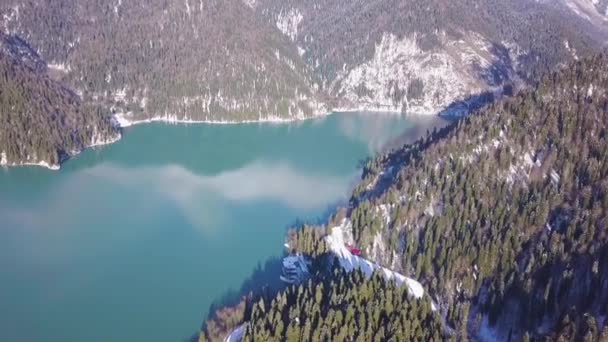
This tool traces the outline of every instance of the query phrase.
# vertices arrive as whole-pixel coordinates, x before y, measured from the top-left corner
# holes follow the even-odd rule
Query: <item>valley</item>
[[[375,111],[433,115],[462,116],[491,101],[530,85],[544,72],[602,50],[607,44],[608,25],[600,10],[604,4],[585,0],[554,2],[522,0],[446,1],[353,1],[344,6],[340,0],[316,0],[305,3],[268,0],[251,1],[231,0],[138,1],[100,0],[60,1],[38,0],[27,2],[8,0],[0,5],[2,55],[42,80],[51,79],[84,108],[60,113],[70,120],[49,125],[35,138],[22,131],[34,119],[40,123],[53,114],[52,108],[62,108],[65,98],[43,93],[51,106],[41,107],[29,102],[17,109],[9,102],[0,103],[1,108],[11,108],[1,119],[0,151],[4,152],[3,165],[47,164],[55,168],[87,146],[103,141],[115,141],[118,133],[112,122],[121,124],[158,121],[177,123],[212,122],[223,123],[285,121],[308,119],[340,111]],[[35,88],[20,89],[25,100],[32,101]],[[9,74],[13,83],[23,76]]]
[[[442,119],[373,114],[340,113],[315,120],[281,124],[193,125],[172,125],[153,123],[126,128],[123,139],[115,144],[85,151],[54,172],[39,168],[12,168],[0,171],[0,264],[3,270],[0,275],[0,340],[104,341],[129,340],[166,341],[185,340],[195,333],[212,308],[238,300],[240,292],[266,284],[279,284],[280,262],[286,229],[299,220],[315,222],[322,219],[333,206],[346,200],[349,190],[360,175],[360,161],[377,152],[392,139],[413,140],[435,126],[445,124]]]
[[[608,0],[128,0],[3,0],[0,4],[0,268],[0,340],[13,341],[415,341],[608,341]]]

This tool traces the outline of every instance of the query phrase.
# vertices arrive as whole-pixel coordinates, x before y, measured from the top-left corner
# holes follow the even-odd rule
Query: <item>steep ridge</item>
[[[314,268],[323,270],[327,252],[335,250],[325,237],[335,234],[331,227],[339,226],[352,244],[362,249],[362,257],[419,281],[436,302],[439,309],[429,321],[414,319],[416,329],[404,338],[467,339],[508,341],[547,338],[551,340],[593,341],[608,339],[608,229],[608,57],[602,55],[578,61],[542,78],[534,89],[526,90],[511,98],[491,104],[470,116],[413,144],[404,146],[367,163],[362,183],[355,189],[349,208],[340,210],[323,227],[305,226],[289,233],[288,242],[294,253],[308,255]],[[331,339],[340,336],[361,337],[365,340],[397,338],[395,324],[373,315],[344,320],[351,305],[357,308],[359,299],[340,292],[337,298],[348,298],[339,309],[323,302],[326,284],[351,283],[350,279],[334,267],[327,276],[314,274],[304,287],[293,287],[265,301],[272,308],[286,294],[288,299],[278,310],[290,316],[289,326],[278,332],[272,320],[275,311],[242,311],[236,323],[248,322],[244,329],[244,340],[253,336],[274,336],[291,332],[318,334]],[[296,319],[299,308],[320,307],[320,318],[311,320],[311,326]],[[319,300],[290,297],[290,293],[306,293],[307,289],[322,293]],[[375,291],[393,291],[379,273],[375,281],[385,284]],[[429,317],[428,307],[408,317]],[[216,316],[211,320],[216,327],[221,320]],[[405,296],[400,303],[412,303]]]
[[[600,325],[593,328],[595,336],[602,327],[608,301],[605,290],[608,279],[602,269],[607,264],[606,208],[608,169],[606,150],[606,121],[608,113],[608,58],[601,56],[574,64],[560,72],[543,78],[536,90],[526,91],[510,100],[498,103],[463,121],[443,138],[431,138],[424,144],[404,149],[370,164],[369,173],[353,197],[353,233],[359,245],[368,246],[367,252],[377,261],[412,275],[421,281],[446,305],[453,327],[478,336],[490,332],[500,340],[523,338],[526,333],[535,336],[547,335],[581,339],[589,332],[591,319]]]
[[[120,133],[113,127],[109,115],[103,115],[100,109],[82,103],[79,97],[49,76],[46,64],[26,43],[14,37],[5,36],[0,32],[0,165],[40,165],[56,170],[62,160],[76,154],[86,147],[113,142],[120,137]]]
[[[385,110],[426,113],[437,113],[458,102],[447,113],[462,114],[481,102],[486,102],[488,93],[499,96],[503,91],[502,87],[563,63],[585,55],[606,43],[607,25],[594,26],[563,6],[526,0],[502,1],[489,0],[477,1],[449,1],[443,0],[421,1],[350,1],[346,3],[334,0],[296,1],[258,0],[249,4],[262,16],[282,30],[297,45],[304,59],[318,74],[323,81],[323,89],[337,98],[337,106],[352,109]]]

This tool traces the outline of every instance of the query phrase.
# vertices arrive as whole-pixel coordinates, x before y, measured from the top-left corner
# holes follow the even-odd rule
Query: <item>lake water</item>
[[[323,119],[288,124],[182,125],[148,124],[127,129],[122,140],[115,144],[86,152],[66,163],[58,173],[38,168],[0,169],[0,341],[185,341],[198,330],[211,305],[237,296],[241,289],[250,285],[255,270],[268,261],[281,258],[285,230],[297,220],[317,220],[336,204],[344,200],[360,174],[360,162],[394,138],[405,139],[424,134],[427,128],[445,123],[439,118],[420,118],[389,115],[336,114]]]

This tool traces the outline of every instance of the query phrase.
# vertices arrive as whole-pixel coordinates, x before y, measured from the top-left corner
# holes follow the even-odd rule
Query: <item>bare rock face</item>
[[[471,34],[460,40],[450,40],[443,34],[440,47],[429,51],[422,51],[415,36],[411,38],[405,37],[399,39],[395,34],[384,34],[380,42],[376,45],[373,58],[367,62],[340,73],[331,85],[331,91],[339,97],[343,106],[348,109],[358,109],[388,111],[400,111],[406,113],[436,114],[455,103],[463,102],[489,90],[500,93],[503,83],[514,78],[516,74],[510,64],[492,53],[493,45],[480,35]],[[457,110],[450,114],[460,114]]]
[[[495,96],[502,94],[504,85],[520,84],[538,71],[575,59],[596,49],[592,46],[603,39],[598,35],[603,25],[592,26],[582,17],[570,10],[566,3],[557,5],[552,2],[521,0],[502,2],[490,0],[478,1],[355,1],[317,0],[304,3],[295,1],[259,0],[248,4],[296,44],[303,59],[316,73],[320,80],[320,85],[333,99],[332,107],[345,110],[398,111],[407,113],[442,114],[462,114]],[[530,32],[543,37],[537,40],[531,39]],[[544,32],[549,26],[555,35]]]

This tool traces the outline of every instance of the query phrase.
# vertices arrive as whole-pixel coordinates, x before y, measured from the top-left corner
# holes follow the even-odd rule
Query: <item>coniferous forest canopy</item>
[[[337,0],[5,0],[0,3],[0,165],[40,164],[54,167],[88,147],[117,141],[125,125],[156,120],[174,122],[227,122],[297,120],[326,114],[335,108],[465,116],[419,140],[373,157],[365,164],[361,181],[353,190],[347,205],[336,210],[326,223],[296,226],[287,233],[288,256],[309,267],[302,278],[278,291],[263,290],[246,294],[237,305],[220,308],[203,323],[198,341],[221,341],[236,334],[241,341],[608,341],[608,1],[604,0],[366,0],[343,1]],[[338,234],[352,260],[365,260],[378,267],[371,276],[362,269],[346,270],[334,244]],[[419,282],[425,293],[419,294],[386,275],[392,271]]]
[[[433,114],[440,112],[461,114],[478,107],[493,95],[509,94],[512,87],[528,84],[542,73],[559,65],[600,51],[605,44],[608,27],[601,2],[593,2],[593,12],[579,14],[569,3],[591,0],[561,0],[554,2],[520,0],[498,1],[393,0],[349,1],[320,0],[301,2],[296,1],[190,0],[181,1],[49,0],[5,0],[0,5],[0,29],[10,40],[18,40],[33,50],[54,80],[78,96],[79,102],[106,117],[118,114],[130,122],[152,119],[170,121],[226,121],[300,119],[326,114],[334,108],[353,110],[385,110]],[[24,131],[17,142],[15,134],[7,141],[11,163],[46,161],[72,146],[31,141]],[[51,125],[46,135],[72,140],[74,134],[87,138],[81,145],[90,145],[88,128]],[[110,140],[117,134],[102,123],[98,128],[99,139]],[[48,109],[41,108],[29,115],[49,116]]]
[[[512,98],[494,103],[440,131],[435,131],[419,141],[373,159],[366,166],[362,183],[354,190],[349,207],[338,212],[325,227],[304,226],[288,234],[289,247],[311,259],[317,270],[305,284],[290,287],[273,297],[246,297],[240,307],[225,309],[206,323],[200,339],[216,340],[238,325],[245,323],[243,339],[255,341],[270,340],[464,340],[473,339],[524,340],[603,341],[608,340],[608,327],[604,322],[608,309],[608,126],[608,58],[605,54],[574,63],[559,71],[545,75],[533,89],[523,91]],[[357,272],[350,274],[327,266],[333,262],[323,237],[345,217],[352,223],[352,237],[356,245],[364,247],[364,257],[417,279],[441,308],[438,312],[429,310],[428,302],[408,298],[404,289],[384,280],[379,274],[367,280]]]
[[[34,163],[45,161],[52,165],[58,165],[62,159],[92,144],[97,140],[107,139],[117,135],[118,133],[100,107],[84,102],[69,89],[47,75],[46,67],[38,58],[22,41],[0,34],[0,44],[4,44],[0,49],[0,148],[1,158],[9,164],[25,161]]]

